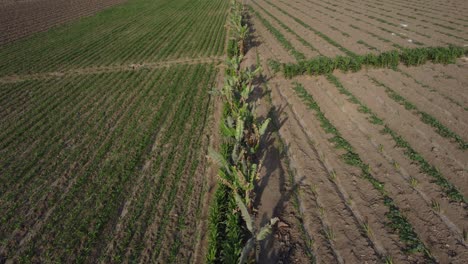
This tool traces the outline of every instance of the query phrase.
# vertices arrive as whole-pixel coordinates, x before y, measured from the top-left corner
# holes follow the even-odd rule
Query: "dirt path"
[[[287,164],[283,158],[282,142],[277,133],[278,123],[276,118],[277,110],[273,108],[269,98],[269,94],[264,82],[271,74],[268,68],[268,59],[281,59],[285,61],[295,61],[279,44],[274,44],[276,40],[255,17],[251,15],[252,29],[252,45],[249,49],[241,66],[246,67],[252,67],[259,62],[263,68],[263,78],[256,80],[255,95],[258,99],[256,106],[256,112],[260,119],[273,118],[265,141],[261,143],[263,165],[260,175],[260,179],[255,202],[258,208],[256,216],[256,225],[261,226],[268,222],[272,217],[280,217],[280,224],[274,237],[270,237],[261,243],[260,263],[305,263],[310,262],[311,256],[302,230],[301,217],[293,205],[295,189],[294,183],[290,181]]]
[[[76,69],[60,72],[54,72],[31,74],[20,75],[4,76],[0,77],[0,83],[11,83],[24,81],[29,80],[38,80],[56,78],[65,76],[84,75],[116,72],[141,70],[148,69],[148,70],[160,68],[168,67],[181,64],[188,65],[193,65],[205,63],[220,63],[226,59],[223,55],[218,57],[213,57],[191,58],[171,60],[164,61],[151,63],[146,63],[123,65],[105,66]]]

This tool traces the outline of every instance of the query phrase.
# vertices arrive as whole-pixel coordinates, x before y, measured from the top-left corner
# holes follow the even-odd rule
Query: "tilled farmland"
[[[295,208],[297,212],[283,217],[288,223],[292,233],[281,238],[277,250],[281,252],[283,243],[299,245],[289,252],[288,261],[328,263],[464,263],[468,260],[467,241],[468,219],[466,199],[468,192],[467,156],[468,129],[467,87],[468,63],[465,56],[448,65],[429,63],[418,66],[405,66],[403,62],[395,67],[384,68],[356,66],[360,69],[327,71],[320,68],[320,63],[340,62],[368,54],[380,54],[392,51],[402,52],[401,60],[407,62],[409,50],[420,51],[427,47],[467,46],[468,22],[464,13],[468,7],[463,1],[445,5],[437,1],[324,1],[308,0],[288,2],[280,0],[252,0],[247,4],[256,44],[252,57],[260,55],[265,72],[267,94],[263,101],[275,109],[279,135],[283,142],[284,166],[289,168],[289,189],[296,194],[296,203],[285,206]],[[332,69],[341,69],[345,66],[337,65]]]
[[[45,1],[5,1],[0,8],[6,14],[0,38],[0,263],[119,263],[123,262],[160,263],[466,263],[468,259],[468,17],[468,3],[461,0],[442,1],[250,0],[246,1],[206,0],[181,0],[77,1],[72,4],[49,0]]]

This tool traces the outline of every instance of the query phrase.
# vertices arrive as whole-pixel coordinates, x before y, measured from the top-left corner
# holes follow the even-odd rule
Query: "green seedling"
[[[385,256],[385,264],[393,264],[394,262],[393,263],[393,258],[390,256]]]
[[[383,153],[384,151],[384,146],[381,144],[379,144],[378,150],[379,148],[379,153]]]
[[[332,228],[330,227],[325,227],[323,231],[325,236],[328,240],[333,241],[335,240],[335,234]]]
[[[440,213],[441,211],[440,203],[438,201],[434,200],[431,201],[431,206],[435,212]]]
[[[318,188],[317,185],[313,184],[312,183],[311,188],[312,193],[316,198],[318,196],[317,189]]]
[[[319,212],[322,217],[325,215],[325,209],[323,207],[319,206],[318,208]]]
[[[413,177],[410,177],[410,186],[411,184],[412,188],[416,188],[419,183],[417,179]]]
[[[363,224],[363,228],[365,232],[368,237],[372,237],[373,236],[373,232],[367,221],[366,220]]]

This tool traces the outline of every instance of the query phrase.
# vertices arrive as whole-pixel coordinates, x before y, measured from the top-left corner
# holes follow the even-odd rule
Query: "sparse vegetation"
[[[302,53],[296,50],[292,45],[281,32],[271,25],[271,23],[260,15],[259,13],[255,11],[252,7],[248,6],[249,9],[262,23],[275,37],[286,50],[292,54],[297,61],[300,61],[305,59],[305,55]]]
[[[384,88],[389,97],[400,104],[404,106],[406,110],[409,110],[414,112],[420,116],[421,121],[433,127],[438,134],[443,137],[452,139],[458,143],[461,149],[468,149],[468,143],[459,136],[437,120],[437,119],[425,112],[419,110],[414,104],[410,102],[388,86],[374,78],[370,78],[370,80],[380,87]]]
[[[386,125],[383,120],[376,116],[376,114],[374,113],[359,101],[352,93],[348,91],[334,75],[327,75],[327,79],[336,86],[340,93],[347,95],[349,97],[349,101],[363,108],[368,109],[369,120],[376,120],[376,122],[370,122],[379,125],[383,125],[384,127],[381,131],[381,133],[390,135],[393,139],[397,147],[400,147],[404,149],[404,154],[413,161],[417,162],[419,164],[421,171],[432,177],[436,178],[436,182],[452,200],[457,201],[466,201],[462,194],[458,191],[454,185],[449,182],[445,178],[436,167],[431,165],[418,153],[400,136]]]
[[[389,226],[397,232],[400,238],[407,246],[406,250],[409,252],[419,252],[424,253],[428,261],[432,262],[435,260],[428,254],[428,250],[418,237],[410,223],[403,215],[392,198],[388,196],[383,183],[374,178],[370,169],[369,165],[364,163],[351,145],[342,137],[340,133],[325,116],[315,100],[305,89],[301,84],[296,82],[294,85],[294,89],[298,95],[310,109],[314,111],[316,116],[325,132],[334,136],[328,140],[335,143],[335,148],[345,150],[345,153],[341,155],[342,160],[349,165],[360,168],[361,172],[361,177],[369,181],[372,185],[383,197],[384,205],[389,209],[386,215],[390,222]]]

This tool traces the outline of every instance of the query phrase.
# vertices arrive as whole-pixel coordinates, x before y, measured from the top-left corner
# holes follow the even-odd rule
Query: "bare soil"
[[[134,63],[127,65],[122,65],[102,66],[82,68],[56,72],[51,72],[27,74],[6,76],[0,77],[0,84],[5,83],[10,83],[21,82],[31,80],[37,80],[50,79],[78,75],[86,75],[103,73],[107,73],[129,71],[137,71],[147,69],[154,69],[168,67],[181,64],[188,65],[193,65],[205,63],[221,63],[225,58],[223,55],[218,57],[183,58],[172,60],[168,60],[157,62],[152,62]]]
[[[271,117],[272,121],[267,137],[261,145],[263,165],[260,175],[259,185],[257,186],[255,203],[258,210],[256,214],[256,226],[261,227],[274,217],[280,217],[280,222],[274,234],[261,243],[260,263],[306,263],[310,261],[306,241],[302,239],[301,216],[293,204],[296,187],[289,177],[288,168],[283,150],[283,144],[278,134],[278,129],[281,125],[277,118],[278,111],[272,104],[268,90],[264,83],[267,76],[271,76],[266,60],[259,56],[264,75],[256,81],[255,95],[258,99],[256,107],[257,114],[261,120]],[[252,28],[251,33],[251,44],[243,62],[243,67],[254,67],[257,63],[257,54],[273,54],[292,61],[292,57],[288,54],[278,53],[276,49],[271,48],[273,37],[263,26],[259,25],[259,21],[251,17]]]
[[[396,263],[427,263],[423,253],[408,253],[397,232],[389,226],[388,211],[381,194],[366,180],[360,176],[360,170],[345,163],[342,158],[344,151],[335,148],[312,110],[307,107],[293,89],[293,82],[299,82],[315,100],[324,114],[365,163],[370,166],[372,176],[384,184],[387,195],[391,197],[436,261],[440,263],[463,263],[468,259],[466,242],[462,238],[468,227],[468,205],[451,201],[442,188],[399,148],[391,136],[381,133],[382,125],[372,124],[364,113],[324,77],[299,77],[289,80],[269,71],[267,61],[273,59],[291,63],[292,57],[284,55],[285,50],[270,33],[263,29],[256,32],[259,45],[255,50],[264,68],[264,87],[259,108],[272,106],[278,137],[271,144],[280,140],[281,146],[267,148],[266,164],[282,164],[270,174],[271,186],[262,187],[270,193],[260,192],[259,212],[267,212],[267,216],[278,216],[288,224],[288,240],[303,246],[295,248],[296,253],[280,260],[284,263],[296,263],[298,256],[307,257],[321,263],[382,263],[389,259]],[[420,67],[401,67],[397,70],[363,70],[357,73],[334,73],[343,86],[368,107],[394,131],[404,139],[467,198],[468,192],[468,157],[456,142],[439,135],[433,127],[423,122],[418,114],[407,109],[389,97],[383,88],[372,82],[371,77],[389,87],[424,112],[428,113],[465,140],[468,140],[468,99],[465,91],[468,73],[465,60],[461,59],[452,65],[439,65],[427,64]],[[372,50],[356,42],[362,40],[379,51],[395,49],[395,44],[406,47],[418,47],[408,39],[420,40],[424,46],[444,45],[448,42],[461,44],[460,38],[447,36],[442,33],[466,36],[464,32],[443,27],[451,25],[460,30],[466,23],[454,17],[442,15],[457,12],[454,8],[441,9],[441,15],[428,12],[421,1],[399,2],[384,1],[384,5],[368,0],[366,8],[358,8],[359,2],[331,2],[316,0],[286,2],[279,0],[268,0],[355,53],[367,53]],[[333,57],[341,52],[264,0],[256,0],[249,4],[279,30],[279,24],[261,9],[268,11],[315,47],[322,54]],[[290,187],[294,192],[296,200],[286,202],[279,212],[270,213],[276,203]],[[273,263],[271,256],[279,256],[278,245],[285,243],[280,229],[271,243],[275,249],[261,263]],[[297,51],[303,51],[304,47],[291,39],[296,38],[293,34],[280,30]],[[374,18],[380,18],[398,25],[414,20],[410,27],[388,25]],[[421,5],[421,10],[413,11],[399,5]],[[253,29],[263,28],[260,21],[253,18]],[[290,225],[291,213],[300,221]],[[393,35],[382,29],[401,34]],[[405,21],[405,16],[416,17]],[[290,183],[281,180],[290,177]],[[277,186],[280,181],[285,187]],[[345,31],[349,36],[342,36]]]

